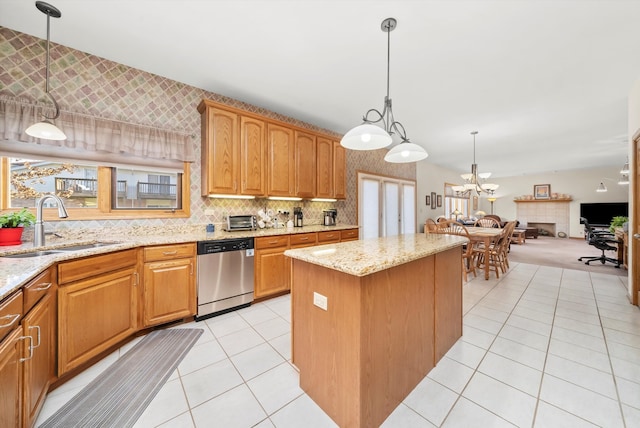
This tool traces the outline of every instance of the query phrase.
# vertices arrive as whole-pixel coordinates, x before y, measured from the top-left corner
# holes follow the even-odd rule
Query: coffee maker
[[[336,226],[337,210],[335,209],[329,209],[327,210],[323,210],[323,219],[324,217],[323,225],[326,226]]]
[[[303,217],[302,208],[300,207],[294,207],[293,213],[294,217],[293,222],[294,220],[294,227],[303,227]]]

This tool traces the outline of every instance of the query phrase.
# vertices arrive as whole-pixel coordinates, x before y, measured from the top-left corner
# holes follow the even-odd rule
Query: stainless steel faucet
[[[43,213],[43,208],[44,202],[48,199],[53,199],[57,202],[58,212],[58,216],[61,218],[67,218],[68,214],[64,206],[63,201],[56,195],[50,194],[44,196],[37,201],[36,206],[36,220],[34,230],[34,247],[39,247],[45,245],[45,238],[43,220],[42,221]]]

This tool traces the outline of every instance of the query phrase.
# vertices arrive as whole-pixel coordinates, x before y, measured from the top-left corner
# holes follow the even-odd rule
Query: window
[[[3,179],[0,191],[2,210],[25,207],[35,208],[36,201],[42,193],[55,193],[62,196],[71,220],[78,220],[112,218],[184,218],[189,216],[189,164],[184,162],[184,172],[158,167],[143,168],[145,167],[102,166],[89,163],[76,162],[69,164],[57,159],[31,159],[15,157],[0,158],[0,172]],[[45,219],[58,219],[53,211],[50,216],[45,212]]]
[[[469,205],[469,194],[462,196],[458,196],[452,188],[455,184],[445,183],[445,217],[448,219],[465,218],[469,217],[470,208]]]

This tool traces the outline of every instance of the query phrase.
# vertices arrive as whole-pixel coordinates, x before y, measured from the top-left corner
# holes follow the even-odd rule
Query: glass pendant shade
[[[600,182],[600,183],[597,189],[596,188],[596,192],[607,192],[607,189],[603,182]]]
[[[340,143],[344,147],[353,150],[373,150],[383,148],[389,146],[392,142],[392,137],[383,129],[375,125],[366,123],[353,128],[344,135]]]
[[[415,143],[403,142],[392,148],[385,156],[385,161],[392,163],[403,163],[416,162],[427,158],[428,154],[425,149]]]
[[[619,185],[628,185],[629,183],[629,179],[628,175],[622,174],[618,182]]]
[[[629,169],[629,162],[627,161],[624,165],[620,171],[621,174],[629,174],[630,170]]]
[[[63,131],[50,122],[46,120],[36,123],[28,127],[25,131],[27,134],[33,137],[50,140],[64,140],[67,138]]]

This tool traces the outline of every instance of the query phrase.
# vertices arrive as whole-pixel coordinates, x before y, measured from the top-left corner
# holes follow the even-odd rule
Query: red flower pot
[[[0,228],[0,246],[20,245],[22,242],[21,238],[23,231],[24,227],[17,227],[13,228]]]

